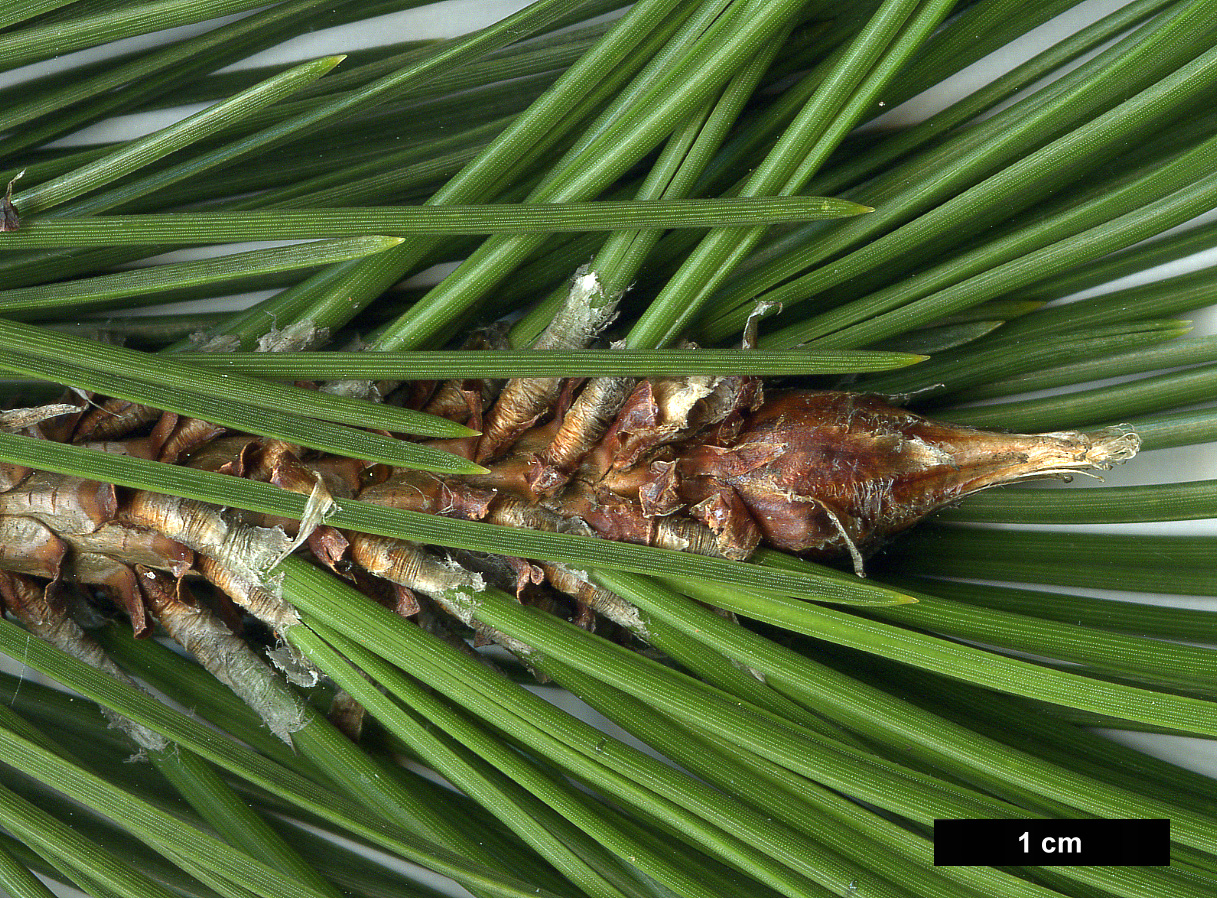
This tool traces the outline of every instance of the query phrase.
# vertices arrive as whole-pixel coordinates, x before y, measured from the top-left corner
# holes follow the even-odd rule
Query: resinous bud
[[[739,433],[723,444],[707,441],[683,448],[677,455],[674,486],[681,502],[690,509],[707,502],[748,515],[761,540],[775,547],[814,556],[852,554],[856,562],[889,536],[907,528],[935,510],[992,486],[1111,467],[1134,456],[1141,440],[1126,426],[1093,433],[1063,432],[1032,435],[994,432],[930,420],[872,396],[840,392],[794,392],[776,395],[747,417]]]

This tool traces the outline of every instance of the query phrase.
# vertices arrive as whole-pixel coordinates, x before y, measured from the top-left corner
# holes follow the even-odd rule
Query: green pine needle
[[[0,249],[14,250],[71,246],[138,246],[148,244],[185,244],[362,236],[368,235],[542,233],[630,228],[658,229],[770,224],[854,216],[873,210],[847,200],[812,197],[754,197],[722,200],[669,200],[531,205],[417,207],[285,210],[241,213],[206,212],[68,220],[60,219],[22,222],[22,229],[0,236]]]

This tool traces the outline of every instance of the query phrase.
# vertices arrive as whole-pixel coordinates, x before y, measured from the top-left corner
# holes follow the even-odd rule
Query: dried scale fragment
[[[624,377],[599,377],[591,379],[568,409],[551,441],[533,460],[528,476],[530,487],[537,496],[546,497],[554,495],[567,483],[578,467],[607,431],[629,395],[634,380]]]
[[[290,745],[290,734],[300,729],[306,722],[306,712],[302,702],[280,685],[272,669],[212,611],[194,599],[184,581],[146,567],[138,566],[138,583],[148,608],[172,638],[190,652],[200,664],[230,688],[258,713],[274,734]]]
[[[528,428],[553,409],[565,382],[559,378],[513,378],[504,387],[498,399],[485,418],[482,436],[478,443],[475,460],[480,463],[496,457]],[[606,294],[596,273],[585,266],[576,273],[563,306],[534,344],[536,350],[565,350],[581,348],[591,343],[616,317],[618,296]]]
[[[57,403],[30,408],[17,408],[0,411],[0,430],[17,431],[37,425],[54,418],[75,414],[79,410],[76,405],[64,403]],[[11,468],[16,466],[4,465]]]
[[[24,169],[8,182],[4,196],[0,203],[0,232],[10,232],[20,230],[20,217],[12,199],[13,188],[16,182],[26,173]]]

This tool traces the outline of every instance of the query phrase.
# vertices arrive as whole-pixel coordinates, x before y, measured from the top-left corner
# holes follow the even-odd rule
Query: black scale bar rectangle
[[[963,820],[935,820],[934,831],[934,862],[936,866],[1155,866],[1170,864],[1170,821],[1166,819],[1047,819],[1015,820],[1011,819]]]

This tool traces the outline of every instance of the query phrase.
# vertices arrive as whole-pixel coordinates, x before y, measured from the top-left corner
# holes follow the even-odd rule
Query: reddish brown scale
[[[701,430],[737,422],[741,409],[751,409],[762,403],[760,381],[755,378],[733,377],[724,378],[688,377],[643,381],[638,384],[601,443],[611,459],[611,467],[618,470],[632,468],[660,446],[680,441]]]
[[[546,579],[544,571],[538,566],[525,559],[511,556],[502,556],[503,560],[514,575],[514,594],[522,600],[526,595],[533,591],[533,587],[543,584]]]
[[[72,437],[73,442],[83,442],[116,440],[125,438],[141,428],[158,420],[162,415],[161,411],[142,405],[119,399],[108,399],[99,406],[90,409],[83,414]]]
[[[81,420],[93,407],[84,401],[82,397],[75,393],[71,393],[63,397],[63,401],[76,405],[76,411],[70,414],[66,414],[40,422],[36,427],[30,428],[31,435],[56,442],[71,442]]]
[[[187,547],[153,530],[127,525],[117,522],[108,522],[89,534],[63,534],[62,538],[73,551],[102,554],[128,565],[146,565],[169,570],[177,576],[183,575],[193,564],[194,553]]]
[[[171,412],[165,412],[159,418],[151,429],[148,436],[149,445],[154,454],[154,458],[159,458],[165,445],[180,419],[178,414]]]
[[[168,463],[175,463],[184,456],[218,438],[226,432],[226,428],[195,418],[181,418],[168,434],[160,449],[157,460]]]
[[[338,573],[344,574],[345,570],[342,565],[349,550],[349,541],[342,532],[331,527],[323,525],[317,528],[311,533],[306,541],[308,548],[321,563]]]
[[[637,499],[616,495],[607,491],[598,491],[577,484],[566,492],[562,498],[563,511],[568,515],[583,520],[600,536],[606,539],[639,543],[699,554],[719,554],[715,538],[695,521],[676,516],[647,516]]]
[[[0,573],[0,589],[4,610],[19,620],[31,632],[83,660],[90,660],[89,656],[97,657],[101,652],[97,645],[83,635],[78,627],[68,618],[61,590],[57,583],[44,584],[18,573]]]
[[[300,447],[276,440],[267,440],[263,445],[261,453],[256,455],[257,462],[249,471],[248,478],[269,482],[291,491],[309,495],[318,483],[312,470],[300,461],[299,455],[304,451]],[[278,527],[293,536],[297,533],[299,522],[291,518],[266,515],[246,516],[245,521],[265,527]],[[336,478],[332,478],[333,486],[339,496],[350,496],[358,485],[357,474],[350,486]]]
[[[316,459],[305,459],[301,464],[311,472],[321,477],[331,495],[336,498],[351,498],[369,481],[365,475],[370,466],[365,461],[334,456],[324,456]],[[380,466],[382,475],[387,476],[388,472]]]
[[[279,455],[269,479],[274,485],[308,496],[320,485],[330,498],[351,498],[359,491],[362,481],[361,473],[367,465],[359,460],[334,457],[329,457],[316,460],[302,461],[289,453]],[[318,545],[331,547],[338,544],[335,540],[341,541],[340,534],[323,538],[320,532],[332,529],[325,527],[314,528],[312,536],[318,537]],[[278,521],[287,532],[294,534],[298,531],[297,521]]]
[[[30,631],[67,652],[96,666],[101,666],[95,662],[103,657],[100,648],[69,618],[62,591],[57,583],[44,584],[20,574],[0,573],[0,596],[5,610],[20,621]]]
[[[276,439],[263,439],[260,444],[260,450],[255,456],[255,463],[250,469],[246,476],[252,479],[269,482],[275,470],[283,460],[297,461],[301,450],[298,446]]]
[[[115,441],[88,442],[81,444],[83,448],[149,460],[156,460],[158,448],[149,437],[141,437]]]
[[[63,562],[68,550],[66,544],[44,524],[34,518],[21,516],[0,516],[0,570],[54,579],[59,577]]]
[[[406,618],[414,617],[422,609],[417,595],[410,589],[399,584],[392,584],[394,588],[393,610],[399,615]]]
[[[455,380],[442,383],[436,388],[435,392],[422,407],[423,412],[464,424],[468,422],[474,414],[480,415],[482,404],[482,392],[479,380]]]
[[[98,587],[113,600],[117,606],[127,614],[136,638],[148,637],[152,629],[152,621],[147,614],[137,577],[132,568],[106,555],[87,552],[72,552],[64,566],[63,575],[68,581]]]
[[[0,463],[0,491],[6,491],[15,487],[25,480],[32,473],[32,469],[20,465],[5,463]]]
[[[462,482],[451,482],[431,474],[415,471],[396,471],[384,481],[370,485],[359,493],[360,499],[389,507],[479,521],[486,516],[489,505],[495,497],[495,492]]]
[[[260,449],[261,443],[257,438],[248,436],[229,436],[216,439],[196,449],[183,462],[190,468],[243,477],[251,470],[256,452]]]
[[[29,516],[38,519],[59,534],[90,534],[115,517],[118,505],[115,488],[111,485],[48,472],[34,472],[15,487],[0,493],[0,514]]]
[[[6,612],[23,619],[27,613],[27,606],[32,606],[36,609],[38,604],[41,604],[43,592],[41,587],[34,580],[20,574],[9,572],[0,572],[0,604]]]
[[[683,415],[675,408],[676,400],[671,391],[665,390],[665,381],[643,381],[638,384],[606,435],[602,444],[611,459],[611,466],[615,468],[633,467],[644,454],[683,432],[687,424],[687,414]]]
[[[361,739],[366,713],[365,709],[350,695],[340,690],[336,693],[326,714],[326,720],[353,742],[358,743]]]
[[[239,635],[244,631],[245,612],[229,594],[213,589],[209,589],[206,594],[206,604],[219,620],[234,634]],[[179,578],[179,582],[184,582],[184,578]]]
[[[136,570],[140,590],[143,592],[148,609],[159,616],[163,616],[166,611],[182,604],[193,605],[195,601],[184,584],[179,579],[167,576],[160,572],[142,566]]]
[[[410,395],[407,401],[408,407],[421,409],[426,413],[467,425],[476,430],[481,430],[480,425],[475,425],[472,421],[481,421],[482,412],[498,394],[504,381],[492,379],[455,379],[442,382],[417,382],[407,387]],[[510,348],[506,328],[493,327],[487,330],[474,331],[461,348],[470,351],[504,349]]]

